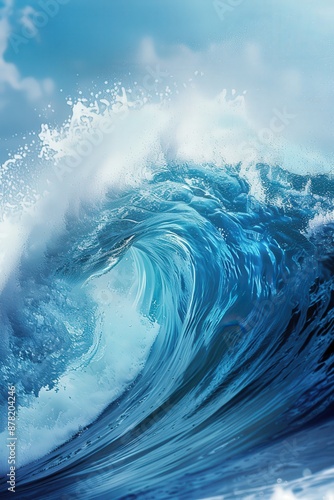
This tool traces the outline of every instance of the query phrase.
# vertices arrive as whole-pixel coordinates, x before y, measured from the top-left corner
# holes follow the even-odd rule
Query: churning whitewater
[[[183,102],[156,104],[130,102],[125,92],[116,88],[112,102],[101,95],[99,102],[75,102],[70,120],[58,130],[45,126],[28,153],[19,152],[1,167],[3,194],[1,233],[2,268],[0,317],[3,340],[1,347],[1,405],[7,406],[7,384],[16,385],[18,408],[17,487],[20,499],[50,498],[86,499],[135,498],[205,498],[221,495],[225,498],[279,498],[284,488],[294,491],[294,498],[320,499],[319,492],[326,494],[334,479],[330,450],[334,440],[333,395],[334,251],[334,181],[329,173],[296,172],[290,146],[279,141],[258,145],[244,113],[244,96],[228,100],[225,93],[211,101],[196,97],[197,109],[191,108],[191,98]],[[5,446],[7,421],[1,420],[1,444]],[[1,472],[6,475],[7,461],[1,462]],[[1,491],[8,489],[4,478]]]

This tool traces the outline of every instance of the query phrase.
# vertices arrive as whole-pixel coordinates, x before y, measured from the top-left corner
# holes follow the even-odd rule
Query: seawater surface
[[[199,113],[197,135],[189,125],[189,113],[181,118],[163,107],[150,105],[130,110],[123,92],[121,104],[127,108],[124,117],[117,111],[114,129],[87,154],[72,153],[75,142],[92,136],[92,122],[101,133],[101,119],[110,111],[105,102],[92,109],[80,101],[74,106],[71,120],[60,130],[42,129],[39,154],[18,155],[2,166],[3,216],[1,224],[2,262],[0,317],[3,340],[1,344],[1,405],[6,409],[8,384],[15,385],[17,393],[17,497],[24,499],[208,498],[241,499],[273,498],[329,499],[334,487],[333,453],[334,427],[333,413],[334,231],[334,180],[328,172],[302,172],[260,149],[258,159],[247,162],[244,138],[251,134],[239,100],[229,104],[223,97],[205,107],[205,116],[221,117],[203,124]],[[4,450],[7,437],[5,412],[1,412],[1,442]],[[7,474],[7,453],[2,454],[1,472]],[[5,498],[6,478],[1,487]]]

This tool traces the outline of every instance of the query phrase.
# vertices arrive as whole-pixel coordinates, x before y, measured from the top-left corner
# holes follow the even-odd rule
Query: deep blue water
[[[134,365],[141,349],[144,358],[134,370],[135,375],[110,404],[102,404],[103,411],[87,422],[64,445],[56,435],[57,414],[51,417],[45,406],[38,407],[39,421],[50,428],[55,450],[29,458],[30,448],[38,449],[49,434],[36,432],[17,475],[17,499],[197,499],[224,494],[224,498],[271,498],[274,485],[287,483],[298,498],[319,498],[320,486],[333,485],[333,475],[320,476],[333,466],[334,416],[333,410],[334,338],[334,223],[333,212],[334,181],[326,175],[304,176],[289,173],[280,168],[261,164],[257,165],[265,195],[261,202],[254,198],[238,167],[217,168],[211,165],[175,165],[154,169],[152,176],[131,188],[112,189],[97,202],[87,202],[67,215],[65,222],[42,249],[33,246],[35,234],[31,234],[14,279],[8,282],[1,296],[1,324],[6,339],[1,348],[3,363],[1,371],[2,402],[6,404],[8,383],[16,385],[19,404],[26,408],[45,386],[56,393],[58,382],[69,367],[80,377],[95,358],[99,378],[104,376],[103,391],[118,380],[108,375],[107,345],[100,353],[99,343],[115,320],[115,342],[128,334],[121,326],[130,312],[124,305],[120,316],[110,319],[108,308],[115,295],[135,302],[143,330],[151,325],[158,333],[134,354]],[[79,423],[83,410],[94,405],[94,394],[84,395],[74,411]],[[104,334],[98,332],[102,320]],[[93,289],[99,298],[91,299]],[[123,358],[121,347],[116,357]]]

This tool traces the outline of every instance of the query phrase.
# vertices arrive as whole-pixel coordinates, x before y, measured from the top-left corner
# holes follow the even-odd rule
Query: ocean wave
[[[121,95],[125,113],[114,107],[113,135],[109,135],[110,103],[93,108],[78,101],[70,121],[59,131],[43,127],[39,160],[30,164],[28,176],[24,156],[2,167],[2,181],[6,187],[2,221],[3,261],[7,267],[2,277],[1,322],[4,339],[2,346],[1,403],[6,404],[7,384],[15,384],[18,398],[18,487],[21,498],[204,498],[220,495],[224,498],[279,498],[280,488],[289,487],[298,498],[306,498],[303,488],[311,474],[307,495],[318,499],[319,481],[332,486],[330,454],[327,450],[332,440],[334,283],[333,278],[333,208],[334,182],[329,174],[298,173],[278,165],[262,152],[250,162],[238,156],[237,136],[243,145],[246,123],[241,101],[222,104],[222,97],[209,109],[223,116],[221,124],[209,127],[200,139],[188,130],[189,115],[183,120],[160,105],[132,106]],[[100,138],[88,154],[81,154],[93,130]],[[171,123],[177,123],[175,137],[170,137]],[[209,145],[210,133],[221,149]],[[7,438],[3,420],[2,443]],[[72,149],[79,139],[81,149]],[[50,182],[50,167],[56,180]],[[1,469],[7,470],[5,456]],[[226,119],[231,126],[226,135]]]

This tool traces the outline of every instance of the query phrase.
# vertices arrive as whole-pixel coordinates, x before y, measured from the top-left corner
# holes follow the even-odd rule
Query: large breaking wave
[[[278,165],[273,155],[258,148],[259,157],[248,162],[244,136],[251,133],[237,98],[230,103],[223,97],[205,109],[210,124],[194,123],[165,106],[128,104],[125,93],[112,104],[104,99],[94,106],[78,101],[70,121],[59,131],[43,127],[38,148],[27,154],[20,152],[1,168],[3,191],[1,307],[1,403],[6,406],[7,384],[15,384],[18,397],[18,484],[19,499],[200,498],[221,495],[225,498],[278,498],[287,487],[299,498],[317,499],[329,492],[334,480],[330,448],[333,444],[333,290],[334,182],[329,174],[297,173],[286,165]],[[6,420],[2,418],[2,443],[5,448]],[[112,112],[116,117],[112,126],[104,121]],[[6,474],[7,458],[4,454],[0,468]]]

